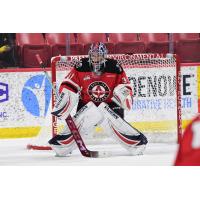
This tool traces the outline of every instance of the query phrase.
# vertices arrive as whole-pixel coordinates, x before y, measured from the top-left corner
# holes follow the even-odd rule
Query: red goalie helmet
[[[90,49],[88,53],[89,57],[89,61],[94,73],[97,75],[101,75],[103,73],[105,66],[105,61],[106,61],[105,59],[107,55],[108,52],[106,47],[105,44],[104,44],[100,42],[96,43],[95,43],[90,46]]]

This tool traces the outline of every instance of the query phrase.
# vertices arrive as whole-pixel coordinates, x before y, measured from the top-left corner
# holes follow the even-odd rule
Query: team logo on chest
[[[110,93],[110,90],[106,83],[100,81],[96,81],[92,83],[91,83],[88,88],[88,93],[92,100],[96,102],[102,102],[106,100]]]

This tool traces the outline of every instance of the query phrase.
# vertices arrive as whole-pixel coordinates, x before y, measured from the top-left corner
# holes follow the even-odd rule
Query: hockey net
[[[179,141],[182,133],[181,126],[181,78],[180,63],[179,63],[176,55],[172,54],[147,54],[119,55],[116,54],[107,56],[110,58],[116,59],[118,62],[124,69],[133,87],[133,108],[130,112],[125,112],[125,120],[145,134],[148,138],[150,142],[175,142]],[[51,71],[52,85],[58,89],[60,84],[63,79],[74,65],[79,63],[81,59],[87,56],[56,56],[51,59]],[[50,111],[45,124],[42,128],[36,140],[28,145],[28,148],[32,149],[47,150],[52,149],[47,145],[47,141],[54,135],[58,134],[64,128],[65,124],[53,116],[50,116]],[[87,134],[83,137],[86,143],[93,144],[110,142],[103,127],[96,127],[92,133]],[[52,108],[56,101],[56,95],[52,89]],[[76,107],[72,113],[75,113]]]

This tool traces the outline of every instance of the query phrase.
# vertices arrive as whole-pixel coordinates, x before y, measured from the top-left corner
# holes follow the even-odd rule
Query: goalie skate
[[[137,145],[139,146],[132,147],[131,152],[129,150],[130,155],[135,156],[139,155],[143,155],[144,151],[145,151],[146,145]]]
[[[64,157],[71,153],[76,147],[76,145],[74,141],[73,136],[72,134],[67,134],[69,135],[57,135],[51,139],[50,138],[49,143],[52,148],[56,154],[55,156],[60,157]]]

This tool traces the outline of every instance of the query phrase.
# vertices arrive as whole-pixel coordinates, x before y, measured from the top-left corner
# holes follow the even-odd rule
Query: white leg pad
[[[129,139],[129,137],[124,137],[127,136],[135,136],[135,138],[139,137],[142,134],[137,130],[135,129],[118,115],[106,104],[105,103],[101,103],[98,108],[102,113],[104,115],[105,119],[102,124],[105,129],[105,131],[108,131],[108,134],[111,136],[120,144],[131,153],[131,154],[136,155],[140,154],[141,150],[143,153],[145,145],[142,148],[142,145],[138,145],[140,142],[140,140],[136,139],[136,140],[132,139]],[[138,151],[135,150],[139,148],[142,149]]]
[[[90,132],[94,127],[95,126],[99,124],[104,120],[104,116],[103,115],[99,110],[96,105],[92,102],[89,102],[84,106],[75,114],[73,118],[75,122],[75,123],[79,129],[79,132],[80,130],[81,134],[85,134],[90,133]]]
[[[95,125],[100,124],[103,120],[104,118],[102,114],[93,102],[90,102],[84,106],[77,112],[73,118],[76,125],[81,135],[86,135],[91,134],[91,130],[93,129]],[[74,139],[72,141],[69,137],[69,140],[67,139],[67,144],[55,145],[51,145],[53,149],[56,153],[56,155],[62,157],[67,155],[75,149],[77,148],[77,146]],[[67,124],[59,135],[67,135],[71,134],[71,132],[68,127]],[[69,141],[71,142],[68,143],[68,140]]]

